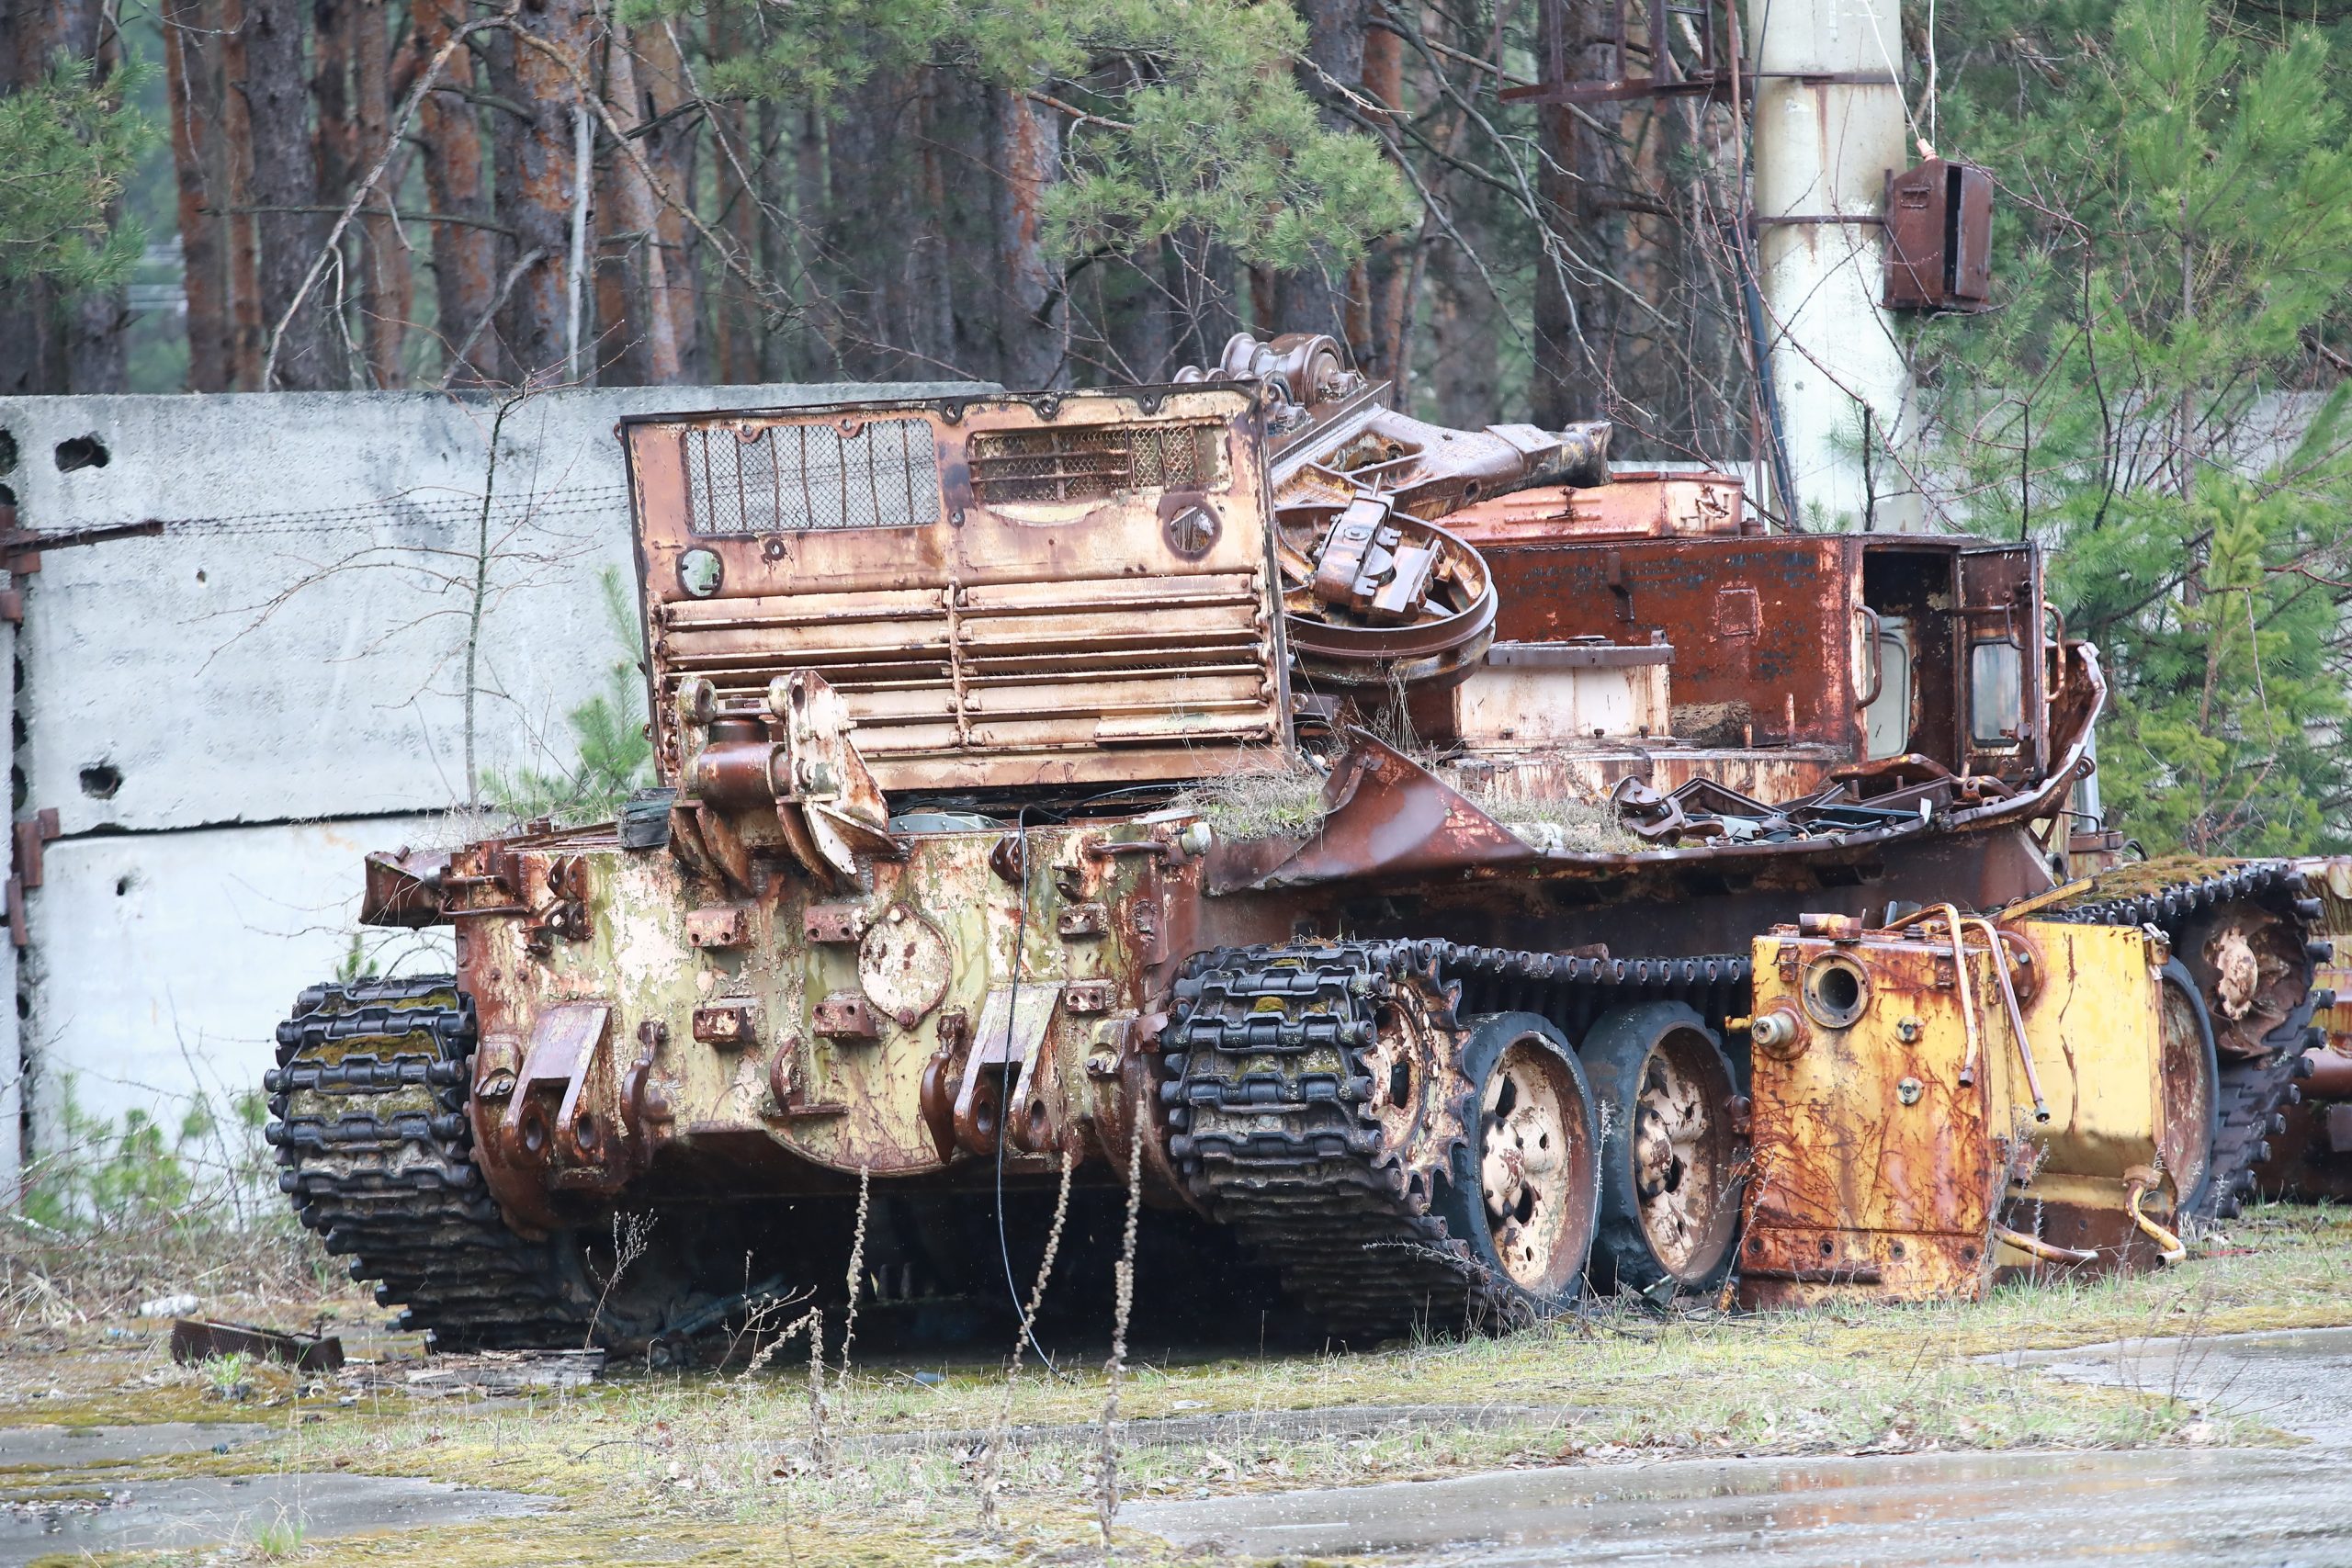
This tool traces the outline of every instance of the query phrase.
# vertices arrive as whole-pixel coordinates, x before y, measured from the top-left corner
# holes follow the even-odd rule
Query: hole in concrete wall
[[[0,427],[0,476],[13,472],[19,461],[19,447],[13,432]]]
[[[29,995],[20,990],[16,998],[17,1014],[21,1021],[30,1019],[32,1009]]]
[[[196,573],[196,580],[199,584],[204,583],[208,581],[207,571],[199,568]]]
[[[11,766],[11,798],[14,810],[21,812],[26,807],[29,798],[28,784],[22,766]]]
[[[137,884],[132,874],[126,874],[119,877],[115,885],[116,897],[126,897]]]
[[[0,483],[0,505],[13,506],[17,504],[17,498],[13,488],[4,483]]]
[[[81,769],[79,775],[80,786],[85,795],[96,799],[110,799],[118,793],[122,782],[121,772],[111,763],[100,763]]]
[[[12,745],[14,749],[20,749],[28,743],[28,726],[25,715],[19,710],[12,713]]]
[[[54,449],[54,461],[59,472],[69,472],[86,468],[104,468],[110,462],[110,453],[97,436],[92,434],[70,438],[58,444]]]

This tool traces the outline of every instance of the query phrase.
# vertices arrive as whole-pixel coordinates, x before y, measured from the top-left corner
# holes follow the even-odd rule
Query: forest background
[[[1749,121],[1729,94],[1539,106],[1511,94],[1537,75],[1536,0],[0,0],[0,393],[503,387],[972,377],[1024,388],[1153,381],[1215,358],[1233,331],[1332,333],[1412,411],[1450,424],[1613,419],[1621,457],[1766,463],[1772,424],[1758,382]],[[2352,362],[2352,157],[2346,118],[2346,0],[1951,0],[1905,11],[1897,54],[1918,146],[1989,167],[1998,186],[1994,309],[1904,323],[1917,404],[1904,428],[1854,432],[1917,485],[1928,527],[2038,538],[2056,549],[2052,602],[2103,649],[2116,695],[2099,743],[2109,807],[2146,847],[2257,854],[2352,847],[2351,698]],[[1609,74],[1611,0],[1562,0],[1570,81]],[[1761,0],[1739,18],[1749,43],[1772,19]]]

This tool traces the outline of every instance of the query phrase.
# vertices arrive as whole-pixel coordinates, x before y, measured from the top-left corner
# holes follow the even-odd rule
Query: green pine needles
[[[141,67],[126,68],[98,82],[85,64],[60,63],[44,81],[0,97],[0,286],[46,279],[66,295],[121,281],[140,256],[144,238],[138,226],[108,218],[153,130],[130,103],[142,77]]]
[[[2102,650],[2112,695],[2098,743],[2109,817],[2148,847],[2256,855],[2352,846],[2352,763],[2339,741],[2347,706],[2344,602],[2352,590],[2352,423],[2347,422],[2346,290],[2352,283],[2352,151],[2335,54],[2314,29],[2216,13],[2202,0],[2086,0],[2051,6],[1996,0],[1971,22],[1980,42],[1944,107],[1943,140],[2002,179],[1996,241],[1997,310],[1928,323],[1917,347],[1937,502],[1950,525],[2053,546],[2052,603]]]

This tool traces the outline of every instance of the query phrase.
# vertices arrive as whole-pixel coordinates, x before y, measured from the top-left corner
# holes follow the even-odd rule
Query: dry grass
[[[1621,824],[1614,807],[1606,803],[1558,797],[1532,797],[1473,787],[1463,792],[1465,797],[1532,846],[1544,852],[1586,854],[1635,853],[1648,846]]]
[[[1359,1438],[1305,1438],[1125,1449],[1118,1464],[1125,1495],[1184,1495],[1432,1476],[1498,1466],[1664,1458],[1962,1449],[2098,1448],[2278,1439],[2246,1419],[2167,1397],[2064,1383],[1974,1359],[2000,1348],[2346,1322],[2352,1275],[2352,1226],[2338,1211],[2264,1209],[2178,1269],[2138,1279],[2000,1290],[1986,1303],[1724,1319],[1702,1309],[1664,1315],[1618,1305],[1500,1339],[1403,1345],[1376,1354],[1240,1358],[1197,1365],[1131,1365],[1121,1401],[1131,1418],[1385,1404],[1528,1406],[1504,1426],[1440,1425]],[[916,1564],[962,1557],[1062,1562],[1093,1561],[1102,1377],[1087,1369],[1015,1378],[999,1482],[1000,1529],[979,1528],[980,1441],[1008,1391],[994,1365],[949,1362],[936,1385],[914,1381],[912,1364],[865,1363],[828,1390],[831,1463],[814,1447],[802,1374],[786,1356],[752,1380],[638,1372],[557,1396],[462,1406],[371,1391],[345,1406],[339,1386],[306,1396],[285,1373],[262,1373],[257,1418],[284,1424],[284,1436],[264,1448],[150,1465],[144,1472],[337,1469],[431,1477],[542,1494],[551,1507],[541,1519],[434,1531],[430,1555],[447,1567],[598,1561]],[[160,1340],[111,1340],[96,1324],[0,1345],[0,1398],[8,1420],[184,1416],[198,1395],[159,1364]],[[413,1562],[417,1537],[299,1544],[295,1562]],[[1125,1528],[1117,1544],[1123,1561],[1170,1561],[1168,1548]]]
[[[1295,761],[1288,767],[1271,767],[1204,779],[1175,797],[1173,805],[1199,812],[1217,837],[1227,841],[1245,843],[1312,833],[1323,820],[1323,775]]]

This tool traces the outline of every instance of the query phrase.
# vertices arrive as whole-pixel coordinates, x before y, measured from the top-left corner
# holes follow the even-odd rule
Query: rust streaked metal
[[[1568,1303],[1589,1235],[1619,1285],[1715,1291],[1735,1260],[1728,1217],[1749,1206],[1737,1291],[1753,1303],[1976,1293],[2003,1269],[2135,1266],[2170,1248],[2181,1175],[2251,1164],[2282,1043],[2312,1005],[2302,883],[2276,866],[2126,866],[2081,876],[2071,826],[2105,687],[2096,653],[2045,615],[2035,548],[1962,537],[1760,536],[1724,475],[1607,476],[1605,432],[1444,431],[1395,412],[1325,338],[1237,339],[1217,368],[1167,387],[652,416],[626,421],[660,787],[610,825],[528,824],[447,852],[370,856],[363,913],[374,924],[453,927],[455,974],[316,987],[280,1029],[270,1134],[300,1213],[451,1345],[573,1341],[665,1354],[769,1302],[840,1291],[854,1194],[885,1199],[865,1261],[885,1281],[929,1268],[989,1307],[1006,1249],[971,1203],[1024,1215],[1073,1161],[1080,1205],[1124,1182],[1139,1130],[1144,1199],[1173,1226],[1227,1225],[1330,1332],[1357,1337],[1539,1317]],[[616,1216],[655,1215],[655,1254],[616,1285]],[[1877,1000],[1850,1010],[1817,962]],[[1649,1083],[1657,1042],[1672,1041],[1676,1077]],[[1679,1166],[1706,1190],[1660,1198]]]

